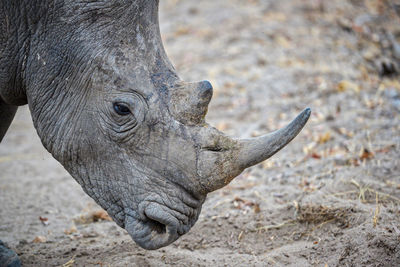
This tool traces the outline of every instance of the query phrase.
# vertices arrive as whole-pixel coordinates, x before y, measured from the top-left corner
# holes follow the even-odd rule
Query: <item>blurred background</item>
[[[118,228],[49,154],[42,147],[33,127],[27,107],[20,108],[9,132],[0,146],[0,238],[17,250],[26,266],[54,265],[81,266],[157,266],[166,265],[189,266],[283,266],[400,266],[400,84],[400,2],[396,0],[279,0],[204,0],[198,1],[162,0],[160,4],[160,27],[166,51],[181,77],[185,81],[209,80],[214,85],[214,95],[206,119],[212,125],[234,137],[257,136],[284,126],[307,106],[314,110],[308,124],[295,140],[271,159],[245,171],[227,187],[209,195],[198,222],[189,233],[170,246],[156,251],[144,251],[134,244],[124,230]]]

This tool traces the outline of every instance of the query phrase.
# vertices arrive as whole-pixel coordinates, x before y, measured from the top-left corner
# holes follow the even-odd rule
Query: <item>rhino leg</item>
[[[10,105],[4,102],[0,96],[0,142],[1,142],[9,127],[12,121],[17,110],[17,106]]]
[[[6,247],[4,243],[0,240],[0,267],[20,267],[21,265],[20,259],[16,253],[7,247]]]

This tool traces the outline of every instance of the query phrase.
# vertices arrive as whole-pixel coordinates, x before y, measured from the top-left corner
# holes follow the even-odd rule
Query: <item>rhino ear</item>
[[[171,112],[175,119],[179,121],[184,124],[191,125],[195,125],[204,123],[204,118],[207,113],[209,103],[212,97],[213,91],[212,85],[207,81],[200,81],[202,82],[188,83],[182,83],[170,89],[171,98],[169,104]]]

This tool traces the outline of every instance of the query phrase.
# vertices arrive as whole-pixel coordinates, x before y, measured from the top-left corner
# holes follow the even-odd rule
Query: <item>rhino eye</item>
[[[131,113],[129,109],[126,105],[119,103],[115,103],[114,102],[113,107],[116,113],[123,116],[127,115]]]

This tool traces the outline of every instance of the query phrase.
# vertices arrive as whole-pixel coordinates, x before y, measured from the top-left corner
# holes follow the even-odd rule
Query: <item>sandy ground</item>
[[[207,117],[210,123],[236,137],[254,136],[282,127],[307,105],[313,109],[313,115],[303,132],[287,147],[269,160],[246,171],[227,187],[209,195],[199,219],[191,231],[172,245],[155,251],[146,251],[135,245],[125,231],[106,218],[99,208],[42,146],[33,128],[27,107],[20,108],[13,124],[0,146],[0,238],[17,251],[25,266],[183,266],[400,266],[400,86],[399,79],[400,47],[394,40],[400,41],[400,16],[396,1],[247,0],[193,1],[165,0],[161,2],[161,27],[166,49],[182,78],[188,81],[208,79],[213,83],[215,93]]]

